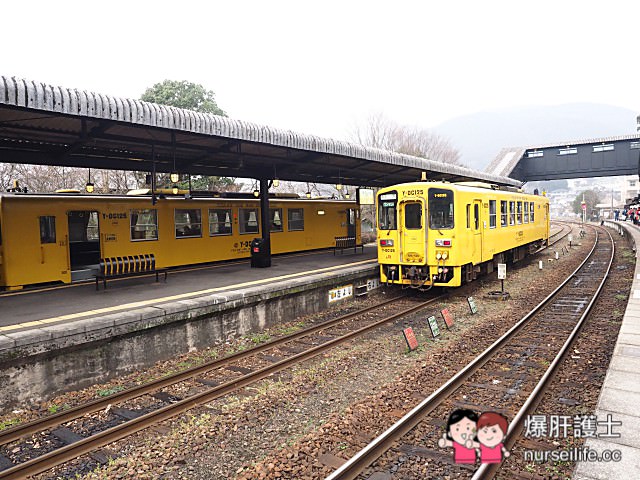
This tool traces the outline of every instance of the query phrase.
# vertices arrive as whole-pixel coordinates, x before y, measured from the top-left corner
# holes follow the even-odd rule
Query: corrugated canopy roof
[[[168,172],[176,169],[181,173],[270,179],[276,177],[282,180],[367,186],[384,186],[418,179],[424,170],[431,179],[454,181],[480,180],[503,185],[521,185],[517,180],[420,158],[311,135],[306,135],[233,119],[129,99],[125,99],[2,76],[0,80],[0,162],[23,163],[138,171],[151,171],[154,158],[157,172]]]

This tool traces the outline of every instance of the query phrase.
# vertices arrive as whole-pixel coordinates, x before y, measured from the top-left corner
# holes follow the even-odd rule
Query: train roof
[[[421,187],[452,188],[457,190],[470,191],[484,191],[489,190],[502,192],[517,193],[525,195],[541,196],[534,193],[528,193],[519,188],[507,186],[503,186],[481,182],[454,182],[454,183],[435,181],[416,181],[389,186],[379,190],[390,190],[396,188],[414,188]]]
[[[0,192],[0,198],[58,199],[91,200],[125,200],[130,201],[136,199],[142,200],[144,199],[151,200],[152,196],[150,192],[130,194],[98,194],[94,193],[90,194],[70,190],[53,193]],[[196,194],[180,193],[175,195],[171,193],[157,192],[155,197],[159,200],[170,200],[177,201],[181,200],[198,201],[260,201],[252,194],[248,194],[233,192],[235,194],[229,195],[217,195],[212,192],[208,195],[201,194]],[[355,199],[341,199],[324,197],[304,198],[294,194],[270,194],[270,201],[287,202],[310,202],[355,203]]]

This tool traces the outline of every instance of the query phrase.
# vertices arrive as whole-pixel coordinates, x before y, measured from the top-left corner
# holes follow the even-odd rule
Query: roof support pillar
[[[260,178],[259,181],[261,220],[260,219],[263,244],[261,255],[262,260],[260,266],[265,267],[271,266],[270,226],[269,197],[269,181],[265,178]]]

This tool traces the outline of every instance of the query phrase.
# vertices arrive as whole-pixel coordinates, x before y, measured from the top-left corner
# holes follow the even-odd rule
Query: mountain
[[[636,133],[636,118],[639,113],[629,109],[609,105],[585,103],[574,103],[551,106],[526,107],[476,113],[452,119],[432,128],[434,132],[448,138],[461,154],[461,161],[464,165],[474,169],[483,170],[495,157],[503,147],[539,145],[558,142],[583,140],[611,136],[626,135]]]

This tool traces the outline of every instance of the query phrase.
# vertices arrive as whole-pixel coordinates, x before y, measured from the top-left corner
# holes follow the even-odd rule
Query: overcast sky
[[[52,1],[2,2],[0,37],[0,74],[123,97],[139,98],[146,88],[165,79],[186,80],[201,84],[216,93],[217,102],[231,117],[301,132],[343,139],[370,114],[381,112],[400,123],[430,127],[457,116],[485,110],[576,102],[604,103],[629,108],[640,113],[639,63],[640,39],[639,29],[640,2],[632,0],[584,1],[549,0],[523,1],[372,1],[207,1]]]

